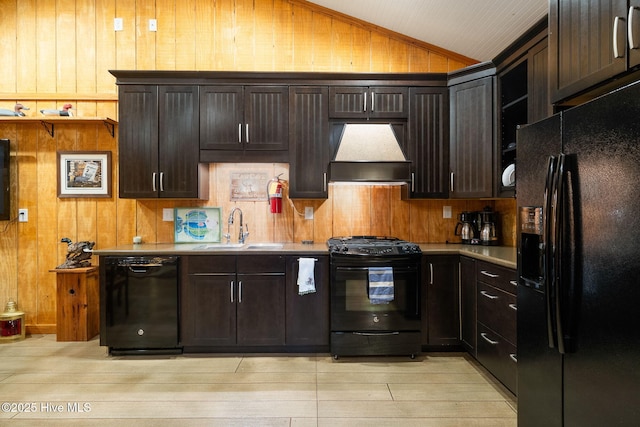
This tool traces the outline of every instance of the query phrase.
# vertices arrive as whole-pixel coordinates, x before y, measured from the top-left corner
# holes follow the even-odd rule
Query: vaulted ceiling
[[[413,38],[448,50],[482,62],[493,59],[521,35],[548,14],[548,0],[307,0],[313,3]]]

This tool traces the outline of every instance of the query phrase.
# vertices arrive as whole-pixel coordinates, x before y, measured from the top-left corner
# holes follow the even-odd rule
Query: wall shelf
[[[55,124],[63,123],[86,124],[101,122],[103,122],[109,133],[113,138],[115,135],[115,125],[118,123],[114,120],[109,118],[87,117],[74,117],[52,116],[35,117],[3,116],[0,119],[0,123],[39,123],[44,127],[51,137],[54,137]]]

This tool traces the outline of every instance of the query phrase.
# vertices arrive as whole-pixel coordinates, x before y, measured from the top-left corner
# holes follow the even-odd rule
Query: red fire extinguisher
[[[267,185],[268,201],[270,208],[270,213],[282,213],[282,184],[280,180],[280,174],[269,181]]]

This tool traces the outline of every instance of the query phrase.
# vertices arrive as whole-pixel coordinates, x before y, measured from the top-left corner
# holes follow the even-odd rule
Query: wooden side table
[[[87,341],[99,334],[99,270],[97,265],[84,268],[68,269],[57,269],[49,270],[57,274],[57,297],[56,336],[57,341]]]

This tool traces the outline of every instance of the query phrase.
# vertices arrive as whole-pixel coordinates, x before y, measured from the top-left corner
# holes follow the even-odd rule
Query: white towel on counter
[[[298,258],[299,265],[299,269],[298,274],[297,284],[299,288],[298,295],[304,295],[316,292],[314,276],[314,271],[316,259],[314,258]]]
[[[394,286],[393,271],[392,267],[368,267],[369,283],[369,298],[371,304],[387,304],[394,300]]]

